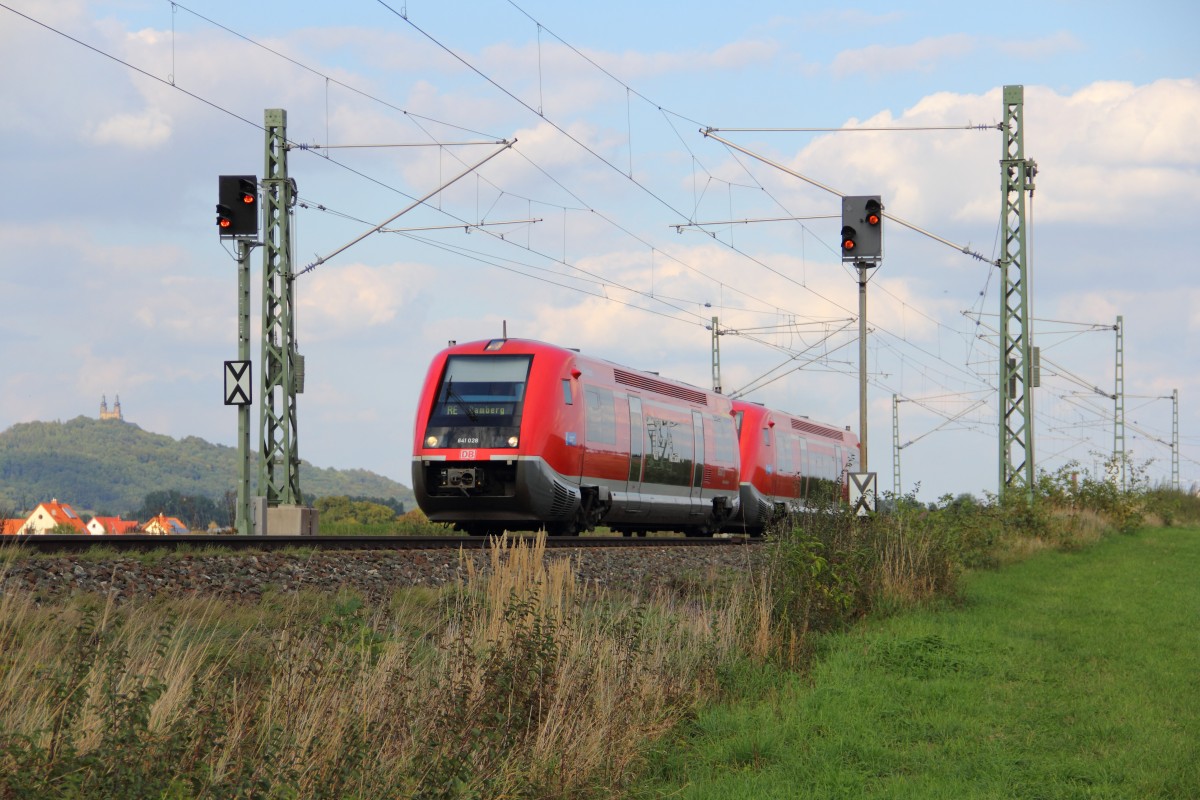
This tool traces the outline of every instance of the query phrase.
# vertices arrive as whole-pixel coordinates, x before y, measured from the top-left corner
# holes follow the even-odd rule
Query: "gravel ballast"
[[[269,552],[218,554],[164,554],[151,559],[122,556],[104,557],[21,557],[0,565],[3,590],[32,592],[40,599],[60,599],[75,593],[94,593],[112,597],[119,602],[164,596],[173,597],[197,595],[256,601],[265,591],[280,592],[353,590],[373,600],[384,600],[397,588],[417,586],[437,587],[465,578],[470,560],[478,573],[490,570],[491,555],[483,550],[462,551],[441,549],[394,551],[322,551],[310,553]],[[724,573],[746,575],[759,548],[746,546],[688,547],[589,548],[570,552],[556,551],[546,553],[546,561],[570,558],[578,581],[602,587],[643,592],[678,586]]]

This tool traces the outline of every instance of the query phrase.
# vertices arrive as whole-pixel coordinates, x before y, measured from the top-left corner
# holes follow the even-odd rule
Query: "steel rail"
[[[496,537],[420,536],[303,536],[296,535],[238,536],[223,534],[184,534],[162,535],[138,534],[112,535],[28,534],[4,536],[0,543],[0,555],[11,549],[31,549],[40,553],[84,552],[92,548],[110,548],[121,551],[224,549],[232,551],[266,551],[288,549],[345,550],[376,550],[487,549]],[[703,538],[652,536],[633,537],[611,536],[545,537],[547,549],[566,549],[619,547],[704,547],[755,544],[761,542],[760,538],[734,534]],[[509,534],[509,541],[532,541],[535,535]]]

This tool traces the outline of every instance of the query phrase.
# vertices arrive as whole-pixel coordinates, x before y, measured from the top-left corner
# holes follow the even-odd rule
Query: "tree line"
[[[236,491],[226,491],[220,503],[204,495],[189,495],[173,489],[148,493],[139,508],[131,511],[125,518],[145,521],[159,514],[177,518],[192,530],[203,530],[213,523],[222,528],[231,527],[236,517]],[[353,522],[366,525],[391,523],[406,512],[404,503],[395,497],[385,498],[361,496],[331,496],[314,499],[313,507],[317,509],[322,523]]]

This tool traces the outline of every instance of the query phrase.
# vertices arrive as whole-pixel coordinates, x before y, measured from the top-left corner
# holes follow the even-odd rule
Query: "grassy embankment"
[[[635,795],[689,798],[1073,798],[1200,798],[1200,612],[1200,528],[1156,528],[1116,537],[1081,552],[1047,553],[1002,571],[975,575],[967,582],[960,607],[920,611],[873,622],[826,640],[809,676],[788,682],[765,700],[711,708],[698,715],[658,760],[655,778]]]
[[[466,571],[460,585],[442,590],[401,590],[383,607],[370,607],[349,594],[269,595],[256,605],[184,598],[115,606],[104,597],[80,596],[52,605],[15,590],[0,596],[0,797],[154,798],[621,797],[646,767],[647,752],[712,741],[724,725],[741,754],[710,774],[771,764],[784,749],[813,746],[787,731],[808,724],[804,715],[775,728],[758,725],[764,744],[737,745],[737,715],[782,714],[784,699],[736,712],[698,711],[724,698],[797,698],[793,670],[830,664],[824,632],[844,630],[858,620],[938,604],[956,595],[963,568],[1009,562],[1039,548],[1077,548],[1111,529],[1128,530],[1150,510],[1162,519],[1197,520],[1196,508],[1180,497],[1114,492],[1101,483],[1049,480],[1032,508],[946,500],[932,509],[902,501],[894,513],[864,525],[840,512],[789,520],[776,534],[763,566],[745,581],[718,575],[683,576],[672,594],[632,597],[578,584],[568,562],[550,559],[536,546],[497,548],[488,577]],[[886,674],[910,661],[965,664],[965,670],[1007,676],[984,655],[989,641],[913,632],[871,650]],[[883,693],[896,725],[932,726]],[[667,784],[697,768],[672,759],[653,764]],[[872,727],[871,693],[851,686],[866,726]],[[1030,728],[1000,729],[1033,752]],[[1039,673],[1047,686],[1066,677],[1048,662]],[[1008,663],[1023,667],[1026,660],[1004,650]],[[702,771],[713,760],[696,748]],[[1005,688],[1019,698],[1026,691],[1014,683]],[[826,742],[842,731],[822,726]],[[853,705],[826,698],[831,709]],[[899,770],[922,771],[912,760]]]

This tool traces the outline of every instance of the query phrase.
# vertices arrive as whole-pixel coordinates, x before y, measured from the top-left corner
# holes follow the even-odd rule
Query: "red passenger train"
[[[630,369],[568,349],[530,340],[496,339],[448,347],[433,359],[421,392],[414,432],[413,487],[419,506],[432,521],[452,523],[471,534],[546,528],[550,534],[573,535],[602,523],[617,532],[680,531],[690,535],[707,535],[722,529],[758,532],[779,509],[806,496],[806,478],[837,481],[858,443],[848,434],[649,373]],[[782,423],[798,433],[774,431]]]

